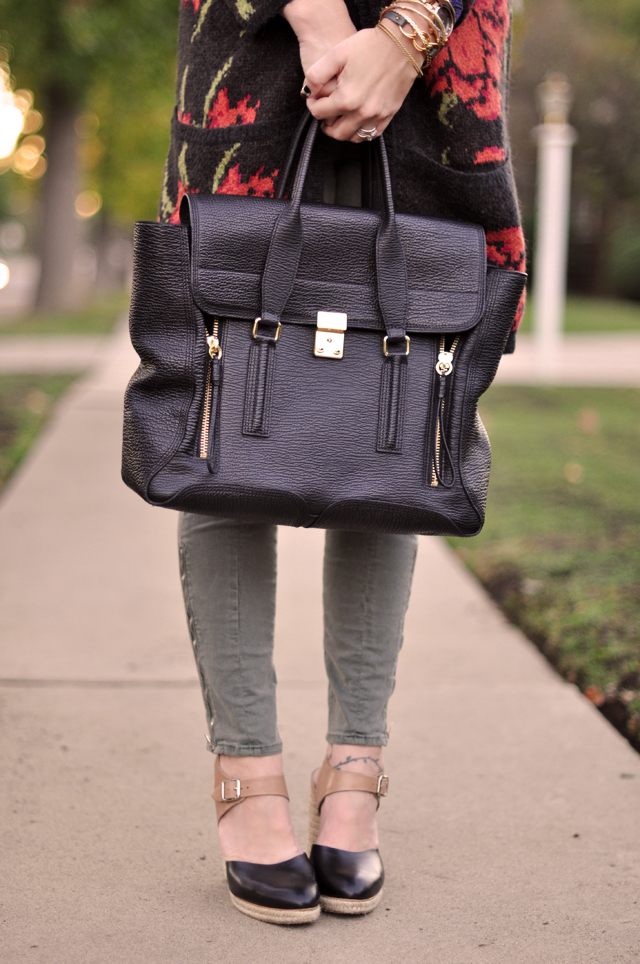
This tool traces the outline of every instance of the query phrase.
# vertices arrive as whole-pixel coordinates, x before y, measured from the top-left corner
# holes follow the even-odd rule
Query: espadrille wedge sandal
[[[305,853],[275,864],[259,864],[242,861],[223,861],[232,903],[242,913],[265,922],[286,925],[310,923],[318,919],[320,912],[319,893],[312,865]],[[215,760],[213,800],[215,800],[218,823],[232,807],[239,805],[250,796],[279,795],[289,799],[284,775],[261,777],[241,780],[229,777],[222,772],[217,754]]]
[[[333,769],[325,758],[315,785],[312,777],[309,810],[309,822],[307,846],[319,888],[322,909],[326,912],[345,915],[365,914],[373,911],[381,899],[384,880],[384,869],[378,849],[356,852],[346,851],[316,844],[319,827],[321,805],[328,794],[342,791],[357,790],[374,794],[378,800],[387,795],[389,780],[385,773],[374,777]]]

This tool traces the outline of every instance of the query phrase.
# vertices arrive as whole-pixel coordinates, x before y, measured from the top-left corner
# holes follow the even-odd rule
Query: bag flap
[[[194,300],[203,313],[232,318],[252,319],[260,314],[262,274],[275,221],[288,201],[225,195],[191,195],[184,199],[180,214],[184,224],[190,222],[191,280]],[[381,214],[377,211],[326,205],[302,205],[303,246],[296,281],[282,318],[283,322],[315,325],[318,311],[346,312],[349,327],[384,328],[377,304],[375,269],[375,240]],[[409,290],[407,331],[433,333],[459,332],[472,328],[481,318],[485,308],[486,251],[484,230],[476,225],[397,214],[398,230],[406,252]]]

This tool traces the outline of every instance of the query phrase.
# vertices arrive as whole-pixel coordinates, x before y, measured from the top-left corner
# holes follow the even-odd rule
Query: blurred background
[[[168,124],[174,102],[177,0],[142,0],[134,5],[121,0],[99,0],[95,2],[43,0],[1,0],[0,15],[0,253],[9,270],[9,281],[0,293],[1,318],[32,309],[39,313],[69,310],[126,287],[130,266],[132,221],[143,218],[155,219],[168,138]]]
[[[503,359],[497,382],[484,397],[481,413],[492,439],[494,463],[486,526],[481,536],[451,544],[502,607],[568,680],[578,685],[636,747],[640,748],[640,516],[637,497],[640,462],[640,372],[632,359],[640,359],[640,2],[627,0],[514,0],[510,118],[512,151],[527,241],[529,269],[535,287],[538,148],[534,131],[545,120],[540,87],[550,76],[567,90],[568,123],[574,128],[567,233],[567,303],[561,314],[563,364],[545,384],[532,363],[532,308],[529,304],[515,357]],[[131,266],[131,228],[136,219],[155,219],[174,100],[177,0],[0,0],[0,487],[9,478],[73,379],[93,363],[97,349],[126,309]]]

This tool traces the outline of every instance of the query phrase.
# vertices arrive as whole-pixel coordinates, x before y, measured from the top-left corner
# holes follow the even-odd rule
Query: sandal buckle
[[[222,802],[231,802],[239,800],[241,796],[241,781],[238,779],[232,779],[228,778],[223,780],[221,784],[221,798]],[[233,784],[233,791],[235,792],[235,796],[226,796],[226,783]]]
[[[379,797],[386,797],[388,793],[389,781],[389,777],[385,774],[379,774],[378,779],[376,793]]]

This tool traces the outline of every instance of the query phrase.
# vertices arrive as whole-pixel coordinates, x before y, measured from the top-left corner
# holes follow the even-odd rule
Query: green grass
[[[568,298],[565,320],[565,331],[572,333],[583,332],[583,333],[605,331],[640,331],[640,302],[636,302],[572,296]],[[529,333],[532,329],[533,300],[530,294],[520,330]]]
[[[102,297],[78,310],[72,312],[31,315],[6,321],[0,319],[0,338],[4,335],[49,335],[53,334],[96,335],[109,334],[118,319],[127,309],[129,297],[125,291]]]
[[[640,389],[528,388],[493,386],[482,401],[481,413],[492,441],[493,462],[486,523],[482,534],[470,540],[451,539],[458,552],[509,616],[536,643],[565,677],[579,686],[640,750],[640,455]]]
[[[26,454],[49,417],[55,402],[64,392],[76,376],[72,375],[50,375],[31,374],[27,375],[0,375],[0,491]]]

